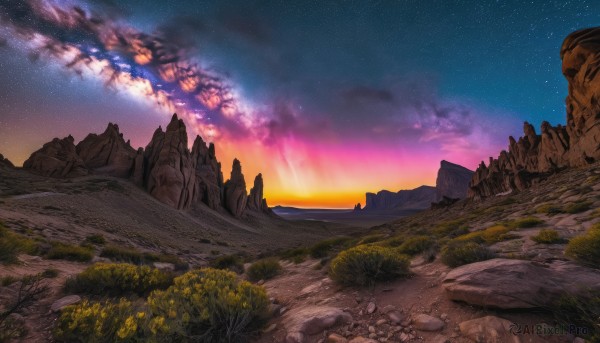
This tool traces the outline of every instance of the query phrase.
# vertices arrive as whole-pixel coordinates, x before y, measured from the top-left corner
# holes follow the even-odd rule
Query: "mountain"
[[[0,168],[14,168],[14,166],[12,162],[6,158],[1,154],[0,155]]]
[[[463,199],[467,197],[467,192],[469,184],[474,172],[462,166],[443,160],[442,161],[437,176],[436,182],[437,196],[437,200],[443,199],[443,197]]]
[[[402,190],[396,193],[385,190],[380,191],[376,194],[372,193],[366,193],[366,204],[363,211],[377,211],[390,212],[404,210],[427,209],[435,202],[446,199],[450,200],[455,199],[461,199],[466,197],[469,183],[474,172],[459,165],[443,160],[438,171],[435,187],[425,185],[411,190]],[[354,211],[361,211],[359,203],[354,207]]]
[[[62,139],[56,138],[31,155],[24,163],[23,168],[39,175],[58,178],[72,178],[90,174],[117,177],[131,180],[161,202],[177,209],[186,210],[202,204],[218,211],[226,211],[236,217],[241,217],[247,210],[261,213],[272,214],[263,195],[263,183],[261,174],[257,175],[249,199],[240,161],[234,160],[230,179],[224,183],[220,164],[215,156],[215,146],[211,143],[208,147],[201,137],[197,136],[190,151],[188,147],[188,138],[185,123],[174,114],[165,130],[160,127],[156,129],[147,147],[135,150],[119,131],[118,125],[110,123],[102,134],[90,134],[75,146],[72,135]]]
[[[476,171],[469,186],[468,197],[473,198],[483,198],[527,188],[557,172],[566,168],[586,166],[600,159],[600,78],[598,61],[600,57],[600,28],[592,28],[573,32],[565,39],[561,47],[562,71],[568,82],[568,95],[566,99],[566,126],[552,126],[545,120],[541,125],[541,132],[538,136],[532,124],[524,123],[524,136],[516,140],[509,136],[509,150],[500,152],[498,159],[491,158],[488,165],[482,162]]]

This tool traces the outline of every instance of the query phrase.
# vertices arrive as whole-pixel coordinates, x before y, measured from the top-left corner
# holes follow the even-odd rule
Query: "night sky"
[[[364,199],[364,191],[411,189],[422,184],[432,185],[442,158],[471,168],[506,148],[509,135],[520,136],[523,120],[538,126],[544,119],[556,124],[565,122],[564,100],[568,86],[562,75],[559,51],[562,41],[571,31],[600,24],[600,1],[234,1],[0,0],[0,152],[19,165],[46,141],[72,134],[78,142],[91,132],[101,133],[109,122],[116,122],[134,147],[146,146],[157,126],[165,126],[174,111],[187,122],[191,145],[195,134],[214,142],[227,179],[233,157],[240,158],[248,184],[259,171],[265,176],[265,192],[270,204],[329,207],[348,207]]]

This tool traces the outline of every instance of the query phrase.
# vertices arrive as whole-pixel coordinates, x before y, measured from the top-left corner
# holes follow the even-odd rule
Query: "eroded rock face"
[[[23,164],[23,168],[29,170],[34,173],[44,176],[53,177],[75,177],[87,175],[88,171],[82,159],[77,155],[76,148],[74,144],[74,138],[69,135],[68,137],[61,139],[56,138],[49,142],[43,145],[43,147],[32,154]]]
[[[14,166],[12,162],[6,158],[1,154],[0,155],[0,168],[14,168]]]
[[[221,164],[216,160],[215,148],[212,142],[208,147],[201,137],[197,136],[194,142],[191,155],[195,166],[195,189],[194,193],[196,198],[194,202],[199,201],[213,209],[217,209],[221,206],[221,202],[223,185],[223,176],[221,170]]]
[[[132,174],[136,157],[136,150],[132,148],[129,142],[125,142],[123,135],[119,131],[119,127],[115,124],[110,123],[103,134],[98,135],[96,134],[90,134],[76,146],[76,150],[88,169],[92,169],[96,173],[126,178]]]
[[[442,159],[438,172],[436,181],[437,197],[437,201],[441,200],[445,197],[453,199],[462,199],[466,198],[469,184],[474,172],[473,171],[459,165],[443,160]]]
[[[150,194],[161,202],[178,209],[185,209],[190,207],[194,198],[195,172],[190,152],[187,146],[187,134],[185,124],[174,114],[164,133],[161,128],[156,130],[151,141],[146,148],[144,156],[145,164],[145,176],[144,183],[145,187]]]
[[[245,209],[248,199],[245,180],[242,171],[240,161],[234,158],[230,180],[225,181],[224,188],[224,203],[225,207],[230,213],[236,217],[240,217]]]
[[[429,207],[433,201],[435,201],[437,192],[435,187],[427,186],[423,186],[410,190],[402,190],[396,193],[385,190],[380,191],[376,194],[372,193],[366,193],[366,204],[364,208],[365,211],[388,211],[408,209],[424,209]]]
[[[527,188],[551,174],[564,168],[581,166],[600,160],[600,76],[599,72],[600,46],[600,27],[573,32],[565,39],[561,49],[562,71],[569,84],[566,102],[567,115],[565,128],[560,125],[553,127],[547,122],[542,123],[539,136],[528,122],[524,124],[524,136],[517,140],[509,137],[509,151],[502,151],[497,159],[491,158],[487,166],[482,162],[476,171],[469,186],[468,197],[480,198]]]
[[[269,214],[271,213],[271,211],[267,204],[267,200],[265,199],[263,194],[264,192],[264,186],[263,181],[262,174],[259,173],[255,178],[253,188],[251,188],[248,198],[247,206],[249,210],[261,212]]]
[[[593,269],[579,266],[569,262],[555,261],[549,264],[543,264],[531,261],[508,259],[492,259],[485,261],[469,264],[459,267],[449,272],[442,283],[448,297],[453,300],[465,302],[474,305],[504,309],[518,309],[544,307],[548,307],[565,293],[575,295],[583,295],[591,291],[600,291],[600,271]]]

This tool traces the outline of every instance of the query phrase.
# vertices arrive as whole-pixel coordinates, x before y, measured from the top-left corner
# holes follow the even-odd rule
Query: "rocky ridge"
[[[487,167],[483,161],[474,174],[469,186],[468,197],[473,198],[482,198],[524,189],[565,168],[588,165],[600,159],[600,104],[598,100],[600,96],[600,65],[597,61],[600,57],[600,28],[592,28],[573,32],[564,40],[560,54],[563,62],[562,71],[569,84],[566,102],[566,126],[559,125],[553,126],[544,120],[541,126],[541,132],[538,136],[532,124],[524,123],[524,136],[516,140],[509,136],[509,151],[502,151],[497,159],[491,158]]]
[[[267,213],[271,213],[266,201],[263,197],[263,182],[261,173],[257,176],[249,197],[246,191],[246,185],[240,162],[234,159],[230,181],[224,182],[220,164],[215,156],[215,148],[212,143],[207,146],[201,137],[197,136],[190,151],[188,147],[188,139],[185,123],[174,114],[165,131],[160,127],[156,130],[147,146],[136,150],[124,138],[117,125],[110,123],[102,134],[90,134],[75,146],[72,135],[62,139],[56,138],[31,155],[24,163],[23,168],[38,175],[61,178],[69,178],[93,174],[97,174],[129,179],[152,195],[156,199],[174,208],[184,210],[203,204],[217,211],[225,210],[236,217],[241,217],[246,210]]]

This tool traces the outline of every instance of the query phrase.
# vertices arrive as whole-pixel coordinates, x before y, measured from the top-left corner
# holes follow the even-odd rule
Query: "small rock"
[[[383,307],[381,311],[386,314],[392,311],[395,311],[396,309],[396,307],[392,305],[385,305],[387,306]]]
[[[505,319],[493,316],[487,316],[462,322],[459,325],[461,333],[465,336],[477,342],[513,342],[517,343],[521,341],[518,336],[513,335],[510,331],[510,329],[513,325],[513,323]]]
[[[404,332],[400,334],[400,340],[401,342],[405,342],[409,340],[409,335],[408,335]]]
[[[387,315],[391,322],[395,324],[399,324],[403,322],[406,319],[404,315],[398,311],[392,311],[388,313],[387,314]],[[405,326],[407,325],[402,325]]]
[[[447,319],[448,315],[446,313],[442,313],[440,316],[440,319],[445,320]]]
[[[367,307],[367,313],[370,314],[374,313],[376,311],[377,307],[375,303],[374,302],[370,302]]]
[[[173,263],[159,262],[154,262],[153,265],[155,268],[164,271],[175,271],[175,266]]]
[[[370,333],[369,336],[369,338],[373,339],[377,338],[377,334],[375,333]]]
[[[334,333],[331,333],[327,338],[326,342],[329,343],[347,343],[348,341],[346,338],[338,334]]]
[[[277,326],[277,324],[275,323],[273,323],[263,330],[263,333],[269,333],[275,330]]]
[[[414,326],[417,330],[426,331],[437,331],[443,328],[445,324],[442,320],[425,314],[420,314],[414,317],[413,323],[414,321]]]
[[[53,312],[57,312],[67,306],[79,303],[81,301],[81,297],[77,295],[69,295],[55,301],[51,306],[51,311]]]
[[[376,331],[374,326],[369,326],[368,329],[369,333],[375,333],[375,331]]]
[[[349,343],[376,343],[378,342],[372,339],[366,338],[359,336],[349,341]]]
[[[387,323],[387,320],[385,319],[379,319],[376,323],[375,325],[378,326],[382,325]]]
[[[265,281],[261,279],[261,281],[260,279],[257,283],[257,285],[262,285],[266,282]]]

